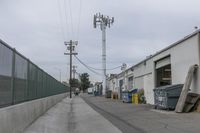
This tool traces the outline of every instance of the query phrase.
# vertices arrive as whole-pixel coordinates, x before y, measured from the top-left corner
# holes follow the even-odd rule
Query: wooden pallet
[[[194,108],[198,101],[200,97],[200,95],[195,93],[188,93],[185,103],[183,110],[183,112],[187,112],[185,113],[190,112],[193,110],[194,110]]]
[[[183,111],[186,101],[188,93],[188,92],[190,88],[194,73],[195,73],[198,67],[198,65],[194,64],[196,65],[193,65],[190,67],[187,75],[185,81],[182,91],[177,104],[175,110],[175,112],[179,113],[183,112]]]
[[[200,98],[197,103],[195,108],[197,113],[198,111],[200,114]]]

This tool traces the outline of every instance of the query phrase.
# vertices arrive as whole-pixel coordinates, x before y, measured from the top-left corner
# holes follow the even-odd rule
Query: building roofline
[[[188,39],[194,36],[199,33],[200,33],[200,29],[186,36],[178,41],[177,41],[174,43],[173,43],[165,48],[159,51],[145,59],[136,64],[131,67],[131,68],[136,66],[144,62],[145,61],[149,60],[150,59],[163,52],[175,46]]]
[[[200,29],[197,30],[188,35],[184,37],[178,41],[175,42],[163,49],[159,51],[154,54],[149,56],[148,58],[144,59],[138,63],[132,66],[125,70],[126,71],[127,71],[134,68],[135,67],[150,59],[163,52],[173,47],[174,47],[184,41],[194,36],[199,33],[200,33]],[[123,73],[124,72],[119,72],[121,73],[117,74],[117,76]]]

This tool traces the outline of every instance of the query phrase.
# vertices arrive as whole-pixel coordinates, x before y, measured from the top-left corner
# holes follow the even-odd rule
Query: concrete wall
[[[146,99],[148,104],[154,104],[154,94],[153,90],[155,87],[155,81],[156,83],[155,74],[155,62],[163,58],[163,57],[170,56],[171,63],[172,83],[173,84],[183,84],[184,82],[190,66],[196,64],[200,65],[200,55],[199,50],[200,50],[198,34],[194,34],[194,35],[184,40],[183,40],[178,44],[155,55],[143,62],[135,66],[133,66],[133,71],[129,70],[126,70],[125,78],[124,79],[124,74],[122,73],[119,74],[117,80],[118,93],[120,92],[119,89],[119,82],[121,79],[125,80],[125,84],[123,84],[123,88],[124,87],[128,85],[128,78],[130,74],[134,77],[133,80],[133,87],[136,88],[140,89],[144,89]],[[191,88],[192,92],[195,92],[200,94],[200,70],[198,70],[196,75],[194,75],[194,77]]]
[[[116,89],[117,79],[115,78],[111,78],[113,79],[110,79],[107,81],[109,90],[112,90],[114,92],[118,91]]]
[[[145,88],[144,87],[144,77],[142,76],[140,77],[138,77],[134,79],[134,88],[141,89]]]
[[[153,90],[155,87],[155,69],[154,62],[158,60],[169,55],[170,55],[171,61],[172,85],[173,84],[183,84],[185,81],[186,76],[189,68],[190,66],[195,64],[199,64],[198,40],[198,36],[196,35],[192,37],[169,49],[161,53],[146,61],[146,66],[145,71],[142,66],[141,69],[146,73],[138,72],[137,77],[139,73],[144,74],[148,74],[149,72],[153,72],[152,73],[151,77],[150,75],[144,77],[144,85],[145,95],[147,102],[147,103],[154,104],[154,99]],[[200,93],[200,89],[199,74],[200,73],[198,70],[198,74],[194,76],[196,77],[192,84],[191,90],[194,92]]]
[[[0,133],[22,133],[25,128],[27,127],[35,120],[44,113],[50,108],[67,96],[66,92],[65,94],[61,94],[48,97],[31,101],[26,102],[19,104],[3,108],[0,109]]]
[[[144,76],[144,93],[147,103],[152,104],[154,104],[154,94],[153,89],[155,88],[154,85],[153,74],[148,74]]]
[[[197,42],[198,36],[196,36],[198,35],[194,36],[181,43],[181,45],[178,45],[172,49],[171,50],[171,59],[172,77],[172,84],[175,84],[184,83],[186,76],[188,72],[188,70],[190,66],[195,64],[199,64],[199,60],[198,45],[198,40]],[[200,84],[197,83],[197,81],[199,81],[198,75],[200,74],[197,74],[196,80],[196,84],[195,82],[193,82],[192,87],[192,91],[200,93]]]
[[[120,82],[120,80],[124,80],[124,78],[123,77],[118,77],[117,80],[118,83],[117,83],[117,89],[118,89],[118,97],[120,98],[121,97],[121,93],[120,93],[120,83],[119,82]],[[122,86],[123,89],[124,85]],[[123,84],[124,84],[124,83]]]

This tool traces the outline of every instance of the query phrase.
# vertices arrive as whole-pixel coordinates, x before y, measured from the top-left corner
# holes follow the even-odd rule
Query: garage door
[[[156,69],[158,69],[167,65],[171,64],[170,56],[166,57],[156,62]]]

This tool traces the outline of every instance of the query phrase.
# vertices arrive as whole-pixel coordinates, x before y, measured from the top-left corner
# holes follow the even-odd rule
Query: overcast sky
[[[32,0],[0,0],[0,38],[16,49],[21,53],[54,77],[59,79],[59,73],[58,69],[62,69],[62,80],[67,80],[69,76],[69,58],[63,54],[66,50],[63,42],[71,39],[79,41],[77,48],[78,56],[80,59],[88,65],[97,68],[101,68],[101,32],[99,28],[95,29],[93,27],[93,15],[98,12],[115,18],[115,22],[111,28],[107,30],[107,68],[111,68],[125,63],[129,66],[136,64],[147,56],[175,42],[194,31],[194,26],[200,26],[200,0],[113,0]],[[77,71],[78,73],[89,72],[92,81],[101,81],[101,76],[92,73],[74,59],[74,63],[78,66]],[[114,71],[110,71],[107,73],[116,73],[120,72],[120,69]]]

